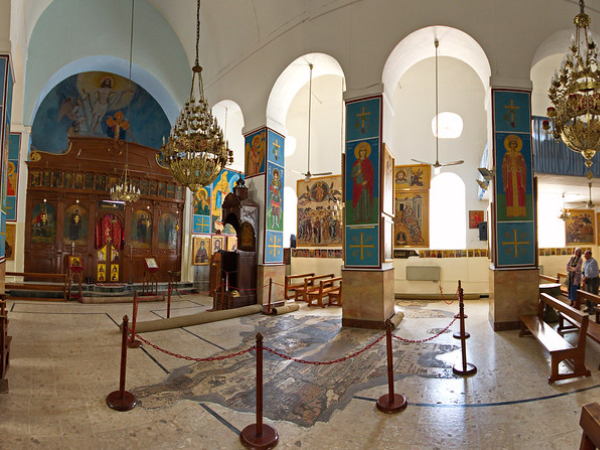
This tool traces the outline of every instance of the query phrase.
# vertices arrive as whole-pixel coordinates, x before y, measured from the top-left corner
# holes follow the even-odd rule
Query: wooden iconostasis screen
[[[182,220],[185,191],[174,181],[168,170],[159,165],[156,150],[135,144],[129,143],[129,168],[133,184],[141,190],[140,201],[127,205],[109,202],[109,189],[119,181],[125,156],[122,151],[110,151],[110,145],[115,145],[113,139],[99,138],[71,138],[72,146],[66,154],[60,155],[32,152],[29,163],[26,209],[25,246],[25,273],[66,273],[68,256],[80,256],[84,267],[84,278],[96,282],[114,283],[143,282],[145,258],[155,258],[159,267],[159,281],[169,281],[169,272],[181,271]]]

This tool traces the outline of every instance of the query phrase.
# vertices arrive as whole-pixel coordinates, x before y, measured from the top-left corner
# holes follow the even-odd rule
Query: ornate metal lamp
[[[553,106],[549,107],[547,111],[548,116],[553,123],[553,128],[551,132],[549,121],[544,121],[543,128],[557,140],[562,140],[568,148],[582,155],[586,159],[585,164],[588,169],[586,177],[590,180],[593,176],[591,170],[593,156],[600,150],[600,75],[597,58],[598,54],[597,44],[593,40],[591,31],[589,27],[591,19],[584,11],[585,6],[584,1],[579,0],[580,12],[574,19],[576,30],[572,37],[569,49],[563,60],[560,68],[553,76],[549,90],[549,97]]]
[[[181,184],[188,187],[194,192],[214,181],[225,166],[233,162],[233,154],[223,137],[223,133],[216,120],[212,115],[210,108],[204,96],[202,80],[198,57],[200,25],[200,0],[197,0],[196,57],[193,72],[190,96],[183,108],[171,131],[168,141],[162,146],[163,164],[169,168],[174,178]]]
[[[110,189],[110,195],[111,199],[118,202],[131,203],[138,201],[141,195],[140,189],[134,186],[131,181],[128,168],[128,141],[126,141],[126,156],[123,175],[119,183]],[[119,142],[120,129],[129,130],[129,120],[122,121],[122,115],[119,111],[115,116],[108,119],[108,124],[115,127],[115,142],[116,146],[122,145],[122,142]],[[131,87],[132,69],[132,59],[134,20],[135,0],[132,0],[131,28],[130,51],[129,82]],[[128,116],[129,114],[129,107],[128,108]]]

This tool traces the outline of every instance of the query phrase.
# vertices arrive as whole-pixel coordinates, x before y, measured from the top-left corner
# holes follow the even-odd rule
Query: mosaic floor
[[[384,339],[353,358],[347,358],[380,338],[379,331],[342,328],[340,308],[314,309],[302,304],[299,311],[279,316],[253,315],[222,322],[142,334],[154,344],[173,353],[194,358],[223,357],[252,347],[259,332],[264,336],[264,346],[302,361],[343,361],[324,365],[303,364],[264,352],[264,421],[274,426],[281,438],[277,448],[304,449],[578,449],[581,433],[578,423],[582,404],[600,400],[600,346],[589,340],[586,360],[593,376],[548,384],[549,364],[546,354],[532,337],[519,338],[517,331],[494,333],[487,320],[487,300],[467,301],[468,359],[479,368],[475,376],[464,378],[453,375],[452,367],[461,363],[460,342],[452,337],[459,323],[446,330],[459,306],[441,301],[397,301],[397,306],[406,316],[394,334],[413,343],[393,338],[395,391],[406,396],[410,406],[400,414],[388,415],[377,411],[375,401],[388,390]],[[254,351],[221,360],[197,362],[171,356],[148,345],[128,352],[126,389],[137,395],[140,404],[131,412],[117,412],[106,407],[105,396],[119,388],[121,336],[117,327],[125,314],[131,315],[131,305],[27,302],[10,302],[10,332],[13,336],[11,367],[8,374],[10,394],[0,395],[0,449],[175,449],[242,449],[238,433],[254,422],[256,365]],[[184,296],[172,305],[172,315],[193,314],[210,308],[211,300],[201,296]],[[139,321],[164,317],[167,308],[163,301],[139,304]]]

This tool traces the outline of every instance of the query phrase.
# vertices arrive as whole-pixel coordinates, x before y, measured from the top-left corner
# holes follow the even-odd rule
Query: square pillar
[[[379,271],[342,270],[343,294],[342,326],[346,326],[373,329],[385,329],[385,321],[395,314],[394,308],[395,304],[394,293],[394,269]]]

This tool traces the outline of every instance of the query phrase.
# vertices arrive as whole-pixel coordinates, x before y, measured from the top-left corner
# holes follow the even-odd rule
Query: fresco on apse
[[[127,138],[145,146],[159,149],[162,144],[163,137],[168,137],[171,126],[162,108],[146,90],[134,82],[115,74],[103,72],[85,72],[68,77],[53,88],[42,101],[36,113],[33,123],[31,137],[31,144],[34,149],[57,154],[67,152],[69,144],[68,136],[90,136],[114,138],[117,132],[120,139]],[[128,124],[118,123],[126,120]]]

